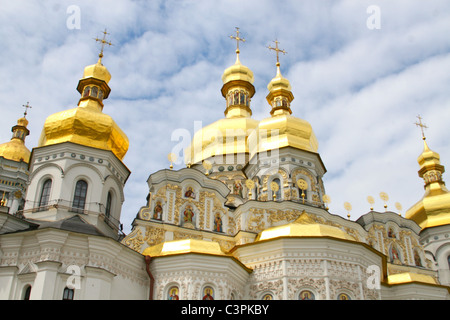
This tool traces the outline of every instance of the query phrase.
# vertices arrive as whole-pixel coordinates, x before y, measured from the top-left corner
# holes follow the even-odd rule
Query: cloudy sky
[[[423,196],[423,184],[418,175],[417,159],[423,148],[420,130],[414,124],[419,113],[428,127],[425,131],[430,148],[440,153],[442,164],[450,168],[449,128],[450,118],[450,2],[433,0],[345,1],[200,0],[190,1],[12,1],[0,0],[0,109],[0,142],[7,142],[11,136],[10,129],[24,112],[22,105],[29,101],[32,107],[27,116],[31,133],[26,142],[30,149],[36,146],[46,117],[56,112],[75,107],[80,99],[76,87],[85,66],[97,62],[99,47],[94,40],[106,27],[113,46],[106,48],[103,62],[113,76],[109,84],[112,90],[103,111],[112,116],[129,137],[130,147],[124,161],[132,173],[125,188],[125,201],[121,218],[126,233],[139,208],[145,204],[148,191],[146,180],[151,173],[168,167],[167,155],[178,142],[170,138],[177,128],[193,134],[195,120],[205,125],[224,117],[225,101],[220,93],[222,72],[235,61],[235,42],[228,38],[238,26],[246,42],[241,45],[241,62],[254,72],[256,93],[252,100],[253,118],[260,120],[269,116],[269,107],[265,99],[268,83],[275,75],[275,57],[267,48],[276,38],[288,53],[281,57],[282,73],[291,83],[295,99],[292,103],[293,114],[311,123],[319,142],[319,151],[327,170],[324,179],[326,193],[331,196],[330,213],[346,216],[344,201],[352,204],[351,219],[355,220],[370,209],[366,196],[375,197],[375,210],[385,211],[378,194],[383,191],[389,195],[388,208],[396,211],[394,203],[401,203],[403,213]]]

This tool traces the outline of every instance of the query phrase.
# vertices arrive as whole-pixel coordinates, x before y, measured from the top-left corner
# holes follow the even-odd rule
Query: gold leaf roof
[[[424,150],[418,158],[418,162],[420,166],[419,175],[420,177],[424,178],[425,186],[425,193],[422,199],[415,204],[406,212],[405,217],[416,222],[422,229],[444,225],[450,225],[450,194],[442,178],[442,173],[444,173],[445,169],[440,163],[440,158],[439,154],[431,150],[424,139]]]
[[[294,222],[288,224],[269,228],[259,233],[255,241],[259,241],[273,239],[283,237],[328,237],[347,240],[355,241],[355,239],[344,231],[337,227],[320,223],[311,218],[304,210]]]
[[[26,128],[28,124],[28,120],[24,117],[17,120],[17,125],[13,127],[13,132],[19,130],[23,132],[23,136],[21,137],[14,135],[10,141],[2,144],[0,144],[0,156],[10,160],[17,161],[22,161],[28,164],[31,152],[25,145],[24,141],[25,137],[29,132],[27,128]]]
[[[153,257],[157,257],[180,254],[190,253],[194,253],[207,254],[219,256],[229,256],[221,250],[220,246],[217,242],[204,240],[190,239],[184,239],[182,240],[167,241],[147,248],[143,251],[142,255],[147,255]]]
[[[122,161],[129,148],[129,140],[125,134],[110,116],[102,112],[103,104],[100,99],[94,98],[87,96],[80,99],[78,106],[79,107],[59,112],[49,116],[46,120],[39,140],[38,147],[43,146],[52,145],[65,142],[71,142],[87,146],[112,151]],[[98,86],[103,90],[104,94],[103,99],[106,99],[110,90],[107,84],[112,77],[106,67],[102,65],[100,58],[97,63],[86,67],[84,70],[83,77],[79,82],[77,89],[80,93],[83,93],[83,88],[90,86]]]

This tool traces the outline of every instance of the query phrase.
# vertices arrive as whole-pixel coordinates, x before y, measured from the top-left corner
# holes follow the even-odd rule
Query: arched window
[[[72,206],[72,211],[80,213],[84,213],[83,212],[85,206],[87,190],[87,182],[83,180],[79,180],[76,184],[74,196]]]
[[[111,214],[112,199],[112,195],[111,191],[109,191],[107,197],[105,213],[105,215],[108,219],[109,218]]]
[[[43,209],[41,210],[46,210],[46,206],[47,206],[49,201],[51,188],[52,184],[52,180],[50,179],[46,179],[42,186],[41,193],[39,201],[39,207]]]
[[[31,290],[32,287],[29,284],[25,289],[23,297],[23,300],[30,300]]]
[[[66,287],[63,292],[63,298],[61,299],[66,300],[73,300],[74,298],[74,289],[69,289],[71,288]]]
[[[85,88],[83,93],[83,97],[85,97],[89,96],[90,92],[90,87],[88,86],[86,87]]]
[[[303,198],[306,202],[307,200],[307,189],[303,190],[299,188],[298,187],[299,195],[299,199],[303,201]]]
[[[96,87],[92,87],[91,94],[90,94],[91,96],[96,98],[98,94],[98,88]]]
[[[450,270],[450,254],[447,258],[448,263],[449,267]]]

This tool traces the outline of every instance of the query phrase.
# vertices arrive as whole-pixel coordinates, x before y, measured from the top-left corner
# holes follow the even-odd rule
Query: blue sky
[[[46,117],[56,112],[75,107],[80,99],[76,87],[85,66],[97,62],[99,47],[94,40],[107,27],[113,46],[106,48],[103,62],[112,75],[110,96],[105,102],[104,112],[111,115],[129,137],[131,147],[123,160],[132,173],[126,185],[122,219],[126,233],[140,207],[144,205],[148,191],[146,180],[151,173],[168,167],[167,155],[178,141],[171,141],[171,133],[180,128],[193,133],[195,120],[205,125],[223,117],[225,102],[220,92],[222,72],[235,61],[235,42],[228,39],[238,25],[246,42],[241,47],[241,62],[254,72],[256,93],[252,100],[253,118],[260,120],[269,116],[269,107],[265,99],[268,83],[275,75],[275,56],[265,47],[277,39],[288,54],[280,56],[282,73],[291,83],[295,99],[292,103],[293,115],[311,122],[319,143],[319,151],[327,170],[324,180],[326,192],[331,196],[330,213],[347,216],[343,202],[352,203],[351,219],[355,220],[370,209],[366,197],[374,196],[376,210],[384,211],[379,195],[382,190],[389,195],[388,207],[395,211],[394,202],[401,202],[404,212],[423,196],[423,184],[418,175],[417,159],[423,148],[420,131],[414,124],[419,113],[428,127],[426,134],[429,147],[440,153],[443,166],[450,163],[449,133],[450,110],[450,2],[446,1],[270,1],[205,1],[8,1],[0,0],[0,59],[1,143],[11,138],[10,129],[23,112],[22,105],[29,101],[32,107],[28,114],[30,133],[26,143],[30,149],[36,146]],[[380,29],[369,29],[366,24],[371,15],[366,9],[374,4],[380,11]],[[79,28],[67,28],[73,12],[68,10],[72,5],[79,9]]]

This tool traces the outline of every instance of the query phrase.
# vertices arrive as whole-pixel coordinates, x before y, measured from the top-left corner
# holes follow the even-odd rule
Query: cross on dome
[[[275,42],[275,47],[271,47],[270,44],[267,48],[270,50],[274,50],[276,53],[277,61],[277,65],[279,65],[279,54],[280,52],[284,54],[288,53],[283,49],[283,50],[278,48],[279,41],[275,40],[276,41],[272,41]]]
[[[239,34],[240,34],[239,27],[235,27],[236,29],[236,36],[234,36],[230,35],[230,38],[236,40],[237,50],[236,48],[236,53],[237,53],[241,52],[239,50],[239,43],[240,41],[244,42],[246,41],[245,39],[240,37]]]
[[[99,56],[100,60],[103,56],[103,53],[104,47],[106,44],[110,46],[113,44],[109,41],[106,41],[106,35],[109,35],[109,32],[108,34],[106,28],[103,32],[103,39],[99,39],[98,37],[94,39],[97,42],[101,42],[101,50],[99,54]]]
[[[422,119],[423,119],[419,114],[417,117],[419,120],[419,122],[415,122],[415,125],[421,128],[422,135],[422,139],[425,140],[426,140],[426,138],[424,134],[424,129],[425,129],[429,128],[424,124],[422,123]]]
[[[29,103],[28,101],[26,105],[21,105],[25,108],[24,117],[26,117],[28,109],[31,108],[32,108],[29,104]]]

